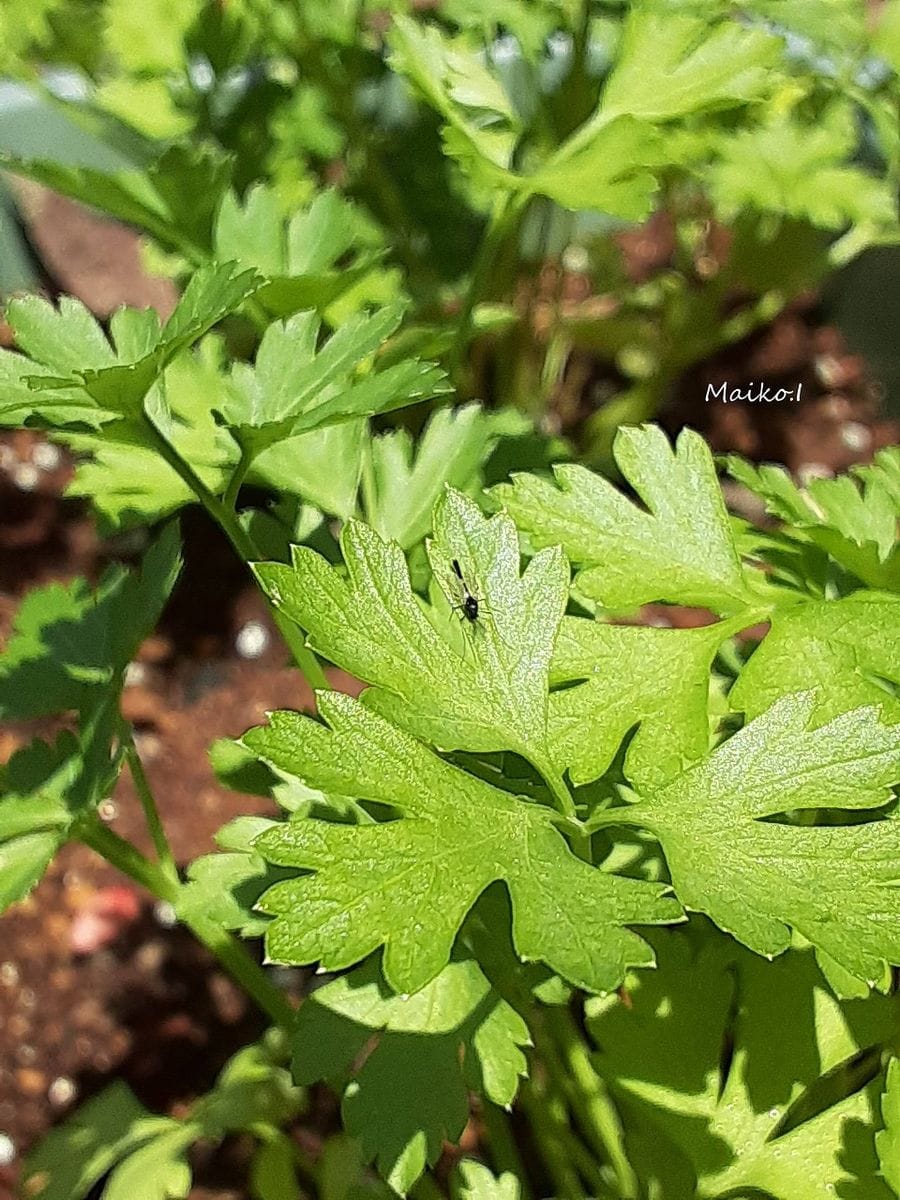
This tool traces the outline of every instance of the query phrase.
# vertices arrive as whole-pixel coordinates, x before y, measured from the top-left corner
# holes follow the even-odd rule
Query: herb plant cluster
[[[31,592],[0,661],[0,717],[70,716],[68,732],[19,750],[4,768],[0,815],[0,904],[26,897],[65,840],[81,840],[165,902],[244,987],[272,1023],[181,1119],[151,1114],[118,1082],[80,1108],[29,1155],[23,1192],[43,1200],[170,1200],[190,1194],[192,1145],[244,1132],[255,1140],[248,1185],[255,1200],[389,1196],[649,1200],[886,1200],[900,1193],[900,1074],[894,969],[900,964],[900,548],[900,451],[891,447],[851,475],[799,488],[785,471],[730,458],[717,466],[762,498],[773,520],[764,531],[728,514],[710,448],[688,429],[672,444],[648,418],[679,371],[773,315],[793,294],[866,245],[897,239],[899,4],[888,2],[873,33],[858,4],[837,0],[827,17],[799,0],[732,5],[441,4],[433,14],[393,12],[383,37],[373,10],[271,3],[66,3],[10,4],[9,69],[52,60],[78,64],[95,90],[69,113],[131,158],[121,170],[9,157],[4,163],[144,230],[154,263],[182,284],[172,315],[120,308],[104,328],[77,299],[13,298],[6,310],[16,349],[0,351],[0,422],[40,429],[77,456],[72,494],[89,498],[104,531],[156,527],[140,566]],[[241,817],[219,830],[219,852],[177,865],[120,702],[127,667],[163,609],[181,571],[177,511],[200,503],[251,569],[298,668],[317,690],[317,716],[286,711],[209,752],[223,783],[272,798],[274,817]],[[562,320],[536,345],[509,290],[561,238],[605,270],[615,229],[661,204],[674,215],[680,265],[648,289],[622,283],[609,321]],[[616,470],[616,485],[535,429],[567,353],[584,342],[615,359],[626,386],[582,431],[584,457]],[[340,1094],[343,1128],[314,1161],[288,1133],[321,1080]],[[97,815],[120,771],[131,772],[156,853],[148,858]],[[262,937],[269,962],[319,967],[325,976],[296,1010],[243,941]],[[708,609],[709,624],[687,629],[619,623],[648,602]],[[431,1169],[475,1114],[481,1148],[441,1179]],[[713,217],[732,222],[735,242],[722,269],[709,272],[705,244]],[[494,407],[446,402],[475,393],[485,347],[493,354]],[[340,666],[366,685],[358,700],[329,689],[322,663]],[[346,173],[343,190],[318,182],[334,158]]]

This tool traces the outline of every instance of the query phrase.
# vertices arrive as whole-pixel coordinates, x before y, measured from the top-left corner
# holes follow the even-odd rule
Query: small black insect
[[[469,589],[463,576],[458,559],[452,559],[452,565],[453,569],[461,584],[464,596],[462,603],[452,607],[461,611],[465,619],[473,624],[478,620],[480,612],[480,601]]]

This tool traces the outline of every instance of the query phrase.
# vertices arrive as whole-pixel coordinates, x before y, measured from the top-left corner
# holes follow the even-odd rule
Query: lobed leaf
[[[520,577],[518,541],[513,523],[502,514],[486,520],[474,503],[449,488],[434,508],[435,541],[429,550],[432,565],[448,594],[459,604],[461,584],[449,565],[456,559],[469,589],[483,600],[484,610],[459,654],[440,634],[413,593],[403,553],[360,522],[348,522],[340,541],[347,566],[347,579],[309,548],[295,547],[291,566],[264,563],[255,569],[263,587],[278,607],[310,632],[310,646],[374,687],[366,695],[366,703],[409,731],[442,747],[478,751],[515,750],[537,766],[551,769],[547,728],[547,686],[549,663],[566,596],[567,568],[558,548],[538,553]],[[447,612],[444,624],[456,620]]]
[[[678,437],[674,455],[662,431],[652,426],[620,428],[614,444],[614,456],[624,476],[648,508],[644,511],[604,479],[575,464],[555,467],[556,487],[533,475],[515,475],[512,483],[499,485],[491,490],[537,547],[560,543],[570,559],[581,566],[575,582],[580,592],[611,609],[627,609],[655,600],[707,607],[724,614],[740,611],[754,602],[754,594],[744,577],[709,448],[700,436],[686,429]]]
[[[654,937],[661,969],[629,978],[627,1007],[613,998],[588,1000],[588,1027],[600,1050],[596,1063],[627,1115],[626,1138],[649,1195],[663,1184],[702,1200],[728,1195],[763,1194],[779,1200],[830,1200],[836,1193],[885,1200],[889,1194],[876,1170],[869,1131],[876,1115],[877,1084],[861,1087],[851,1068],[859,1053],[889,1037],[898,1017],[896,998],[840,1003],[829,990],[810,953],[790,953],[770,964],[722,938],[700,937],[698,931]]]
[[[664,898],[662,887],[604,873],[574,857],[556,828],[552,811],[503,792],[443,761],[420,743],[349,697],[331,692],[320,696],[320,711],[330,728],[291,712],[273,713],[270,726],[250,731],[243,740],[262,759],[313,786],[400,809],[403,819],[358,827],[308,819],[277,826],[253,844],[270,862],[315,872],[274,886],[260,899],[260,909],[275,918],[266,935],[267,952],[275,962],[320,963],[329,971],[348,967],[384,945],[384,977],[396,992],[414,992],[435,978],[447,964],[460,924],[475,901],[492,882],[504,880],[513,902],[513,941],[521,959],[545,961],[562,976],[591,991],[615,988],[627,963],[649,963],[643,942],[623,925],[679,919],[677,906]]]
[[[708,753],[710,741],[708,702],[711,665],[721,643],[739,629],[744,619],[692,629],[673,629],[605,624],[564,616],[551,665],[551,684],[575,684],[550,693],[549,724],[553,758],[559,770],[567,770],[576,786],[597,778],[607,769],[627,732],[640,723],[625,755],[624,771],[637,789],[652,792]]]
[[[772,957],[788,949],[793,928],[855,979],[884,990],[890,983],[888,964],[900,961],[900,821],[892,816],[848,824],[786,824],[782,815],[793,810],[872,810],[889,800],[891,784],[900,779],[900,725],[884,725],[873,706],[842,713],[818,728],[810,728],[815,701],[813,692],[786,696],[651,798],[628,808],[626,820],[651,830],[662,842],[677,897],[689,909],[707,913],[718,925],[758,953]]]
[[[527,1063],[520,1047],[531,1044],[524,1020],[492,990],[477,963],[470,959],[454,959],[423,989],[410,996],[391,995],[374,960],[316,990],[301,1008],[295,1034],[294,1075],[301,1084],[323,1079],[339,1082],[343,1093],[342,1114],[345,1130],[360,1139],[365,1158],[376,1162],[380,1172],[395,1190],[404,1195],[427,1166],[438,1159],[445,1141],[458,1142],[469,1118],[468,1090],[476,1090],[496,1105],[511,1105]],[[378,1043],[367,1057],[361,1053],[376,1033]]]
[[[808,690],[814,693],[812,718],[819,723],[829,720],[852,707],[880,704],[886,721],[900,721],[900,703],[891,690],[891,684],[900,684],[900,598],[873,592],[861,591],[839,600],[808,603],[772,614],[770,630],[741,672],[728,698],[732,709],[744,712],[748,719],[755,718],[786,694]]]

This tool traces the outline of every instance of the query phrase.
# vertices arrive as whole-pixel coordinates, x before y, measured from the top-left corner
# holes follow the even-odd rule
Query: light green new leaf
[[[536,547],[561,544],[571,561],[583,566],[575,581],[580,592],[610,608],[629,609],[654,600],[707,607],[727,615],[752,605],[755,596],[745,580],[709,448],[699,435],[686,429],[678,437],[674,455],[664,434],[654,426],[620,428],[613,447],[618,467],[650,511],[640,507],[599,476],[578,465],[555,466],[556,486],[533,475],[516,475],[512,483],[498,485],[492,491]]]
[[[149,1114],[125,1084],[116,1081],[94,1098],[79,1106],[74,1115],[44,1136],[26,1160],[24,1182],[27,1194],[35,1200],[83,1200],[116,1163],[146,1143],[179,1127],[176,1122]]]
[[[275,190],[259,182],[249,189],[241,202],[233,192],[226,195],[218,213],[215,234],[215,255],[221,260],[235,259],[266,274],[267,281],[255,298],[274,316],[287,317],[303,308],[323,310],[371,271],[379,255],[361,247],[362,219],[353,205],[330,188],[316,194],[309,208],[298,210],[285,222]],[[357,252],[350,261],[346,260],[351,251]]]
[[[892,1058],[888,1067],[884,1090],[881,1100],[881,1109],[885,1128],[876,1135],[875,1141],[882,1175],[896,1195],[900,1196],[900,1059]]]
[[[197,1137],[196,1131],[187,1126],[177,1126],[138,1147],[120,1162],[112,1173],[103,1192],[103,1200],[133,1200],[137,1195],[143,1200],[182,1200],[191,1192],[192,1172],[186,1157],[190,1145]]]
[[[710,738],[708,705],[711,664],[721,643],[740,629],[744,619],[691,629],[674,629],[612,625],[564,616],[551,665],[550,684],[573,684],[551,693],[549,715],[553,760],[560,771],[568,770],[575,785],[595,780],[607,769],[626,733],[640,721],[625,756],[624,771],[637,790],[652,792],[708,753]]]
[[[395,992],[413,992],[425,986],[446,966],[460,925],[477,898],[493,881],[504,880],[513,902],[513,943],[521,959],[546,961],[558,974],[591,991],[616,987],[626,964],[650,962],[643,940],[622,926],[678,919],[680,911],[659,886],[607,874],[573,856],[554,824],[554,812],[499,790],[445,762],[419,742],[345,695],[322,693],[319,710],[331,728],[291,712],[274,713],[268,727],[250,731],[243,740],[258,756],[316,788],[386,805],[404,812],[404,819],[361,826],[340,825],[315,819],[296,820],[261,835],[254,847],[271,862],[316,872],[272,887],[260,901],[260,909],[276,918],[266,933],[269,958],[288,963],[320,962],[329,971],[349,967],[384,945],[384,976]]]
[[[239,817],[220,828],[214,837],[222,852],[200,856],[188,867],[188,880],[179,896],[178,911],[181,917],[195,912],[208,918],[227,929],[239,930],[244,937],[260,936],[265,930],[269,920],[253,908],[263,891],[285,874],[266,863],[262,856],[253,850],[253,839],[277,823],[266,817],[243,816]]]
[[[771,616],[771,629],[742,670],[729,695],[730,706],[752,720],[787,693],[811,690],[814,694],[813,719],[820,724],[855,706],[881,705],[885,721],[900,722],[900,703],[886,681],[900,685],[900,597],[862,591],[839,600],[804,604]]]
[[[716,923],[759,954],[776,956],[789,947],[792,928],[857,980],[884,989],[891,979],[888,964],[900,963],[900,819],[876,819],[850,824],[813,826],[763,820],[798,809],[854,810],[861,815],[887,802],[891,785],[900,779],[900,725],[885,726],[873,706],[845,712],[819,728],[810,728],[815,694],[788,695],[655,795],[624,810],[623,820],[649,829],[662,843],[677,896],[686,908],[708,914]]]
[[[657,180],[652,170],[666,161],[664,141],[651,124],[623,113],[600,125],[587,136],[586,129],[579,130],[539,169],[522,179],[521,187],[524,191],[547,196],[570,210],[593,209],[627,220],[642,220],[649,215],[657,188]]]
[[[475,1090],[497,1105],[510,1106],[527,1063],[520,1047],[531,1044],[524,1020],[494,992],[475,960],[453,960],[421,991],[409,996],[392,995],[384,984],[375,959],[315,991],[301,1008],[294,1038],[294,1076],[302,1084],[323,1079],[339,1083],[343,1091],[342,1114],[345,1130],[360,1139],[366,1159],[375,1160],[379,1170],[395,1190],[404,1195],[429,1163],[437,1161],[444,1141],[457,1142],[469,1118],[468,1091]],[[375,1050],[361,1060],[361,1052],[376,1033],[380,1034]]]
[[[413,358],[362,377],[355,376],[360,365],[378,350],[400,324],[405,306],[395,303],[369,315],[359,315],[344,324],[317,350],[320,323],[313,312],[298,313],[283,322],[274,322],[262,337],[254,367],[238,364],[232,369],[232,389],[220,408],[220,417],[242,447],[254,455],[278,441],[332,424],[392,410],[448,390],[443,370]]]
[[[73,709],[84,709],[123,672],[141,642],[152,630],[173,587],[181,566],[177,525],[172,524],[146,553],[139,573],[113,566],[106,571],[95,591],[80,577],[65,585],[53,584],[28,594],[17,615],[13,633],[0,660],[0,717],[22,719]]]
[[[203,266],[192,276],[170,317],[160,329],[157,316],[152,311],[118,310],[111,322],[113,342],[102,355],[97,342],[94,365],[69,366],[70,375],[56,379],[37,374],[27,380],[36,390],[81,389],[108,413],[131,415],[141,414],[143,399],[169,363],[261,287],[263,279],[252,270],[238,271],[236,263]],[[57,311],[48,303],[32,298],[14,303],[29,305],[28,339],[22,344],[42,365],[55,366],[60,356],[51,346],[60,335],[74,340],[83,335],[87,310],[79,314],[78,328],[72,328],[72,304]],[[23,321],[21,309],[10,305],[8,319],[18,335]],[[98,324],[96,338],[103,338]]]
[[[452,41],[433,25],[423,25],[405,16],[395,15],[389,36],[390,66],[398,73],[406,76],[426,100],[444,118],[444,144],[448,154],[460,161],[470,176],[486,187],[513,187],[517,178],[508,171],[519,130],[518,119],[500,82],[483,63],[483,55],[460,39]]]
[[[633,10],[626,23],[614,69],[602,93],[600,113],[607,120],[622,113],[653,121],[667,121],[700,111],[730,107],[758,99],[773,90],[775,78],[772,73],[780,54],[779,40],[762,30],[732,19],[711,23],[708,18],[675,12],[657,13],[648,6]]]
[[[798,487],[783,468],[771,465],[753,466],[733,454],[727,458],[728,471],[738,481],[765,500],[767,511],[793,526],[843,566],[872,587],[900,591],[900,550],[897,545],[897,524],[900,515],[900,454],[890,449],[881,453],[874,464],[855,471],[861,487],[850,476],[813,480],[804,488]]]
[[[326,513],[335,515],[346,521],[355,513],[365,446],[368,442],[366,419],[351,420],[328,426],[271,445],[254,460],[248,475],[248,482],[299,497]]]
[[[485,1164],[473,1159],[463,1159],[457,1167],[461,1182],[457,1192],[461,1200],[519,1200],[520,1186],[518,1178],[511,1172],[507,1171],[496,1177]]]
[[[272,1031],[260,1042],[245,1046],[236,1052],[223,1068],[216,1080],[213,1090],[197,1102],[190,1114],[190,1120],[196,1131],[196,1136],[219,1140],[231,1134],[252,1130],[259,1125],[280,1128],[296,1116],[303,1104],[303,1091],[293,1084],[288,1070],[283,1065],[283,1048],[281,1034]]]
[[[371,467],[370,475],[366,477],[367,520],[384,539],[396,542],[407,551],[426,536],[432,529],[432,510],[446,483],[466,493],[475,487],[481,467],[496,443],[490,420],[477,404],[439,410],[430,417],[416,444],[405,429],[397,429],[369,441],[366,448]]]
[[[851,164],[859,142],[855,115],[848,105],[819,116],[814,124],[783,112],[761,127],[738,130],[720,142],[718,159],[708,171],[708,185],[723,217],[731,221],[745,208],[806,220],[820,228],[838,231],[851,224],[897,225],[897,205],[888,181]]]
[[[367,703],[409,731],[444,748],[477,751],[514,750],[552,776],[547,733],[547,680],[552,648],[566,600],[568,570],[558,547],[538,553],[520,577],[518,539],[512,522],[502,514],[486,519],[473,502],[449,488],[434,509],[435,542],[429,550],[433,568],[456,605],[463,601],[461,586],[449,564],[456,558],[470,592],[484,602],[484,610],[457,652],[432,624],[411,589],[406,563],[400,547],[384,543],[370,527],[351,520],[340,539],[348,572],[346,579],[310,548],[296,547],[291,567],[268,563],[256,567],[259,580],[276,605],[309,632],[311,645],[329,659],[375,687],[366,694]],[[448,613],[442,619],[451,627],[456,618]]]
[[[709,938],[697,930],[654,937],[660,965],[657,971],[632,975],[628,983],[628,1007],[613,997],[588,1000],[588,1027],[601,1050],[596,1060],[625,1116],[626,1140],[635,1139],[632,1156],[648,1194],[663,1197],[689,1196],[704,1200],[728,1196],[764,1195],[775,1200],[832,1200],[836,1196],[888,1200],[889,1193],[878,1175],[871,1135],[877,1118],[878,1083],[852,1091],[850,1065],[858,1053],[893,1036],[898,1016],[897,998],[839,1002],[825,984],[811,953],[792,952],[770,964],[722,938]],[[842,1068],[847,1082],[843,1093],[832,1088],[823,1106],[822,1077],[841,1078]],[[643,1148],[655,1144],[654,1158]],[[723,1044],[732,1050],[723,1058]]]

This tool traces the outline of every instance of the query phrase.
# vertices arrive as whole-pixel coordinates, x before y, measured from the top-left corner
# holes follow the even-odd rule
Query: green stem
[[[222,500],[223,506],[231,513],[235,512],[239,493],[253,460],[253,453],[245,447],[241,449],[241,456],[230,478]]]
[[[148,417],[144,419],[145,430],[158,453],[179,476],[227,536],[236,552],[247,565],[264,557],[239,522],[235,513],[210,491],[196,473]],[[292,621],[273,605],[269,597],[264,595],[265,602],[297,665],[313,689],[328,688],[327,679],[314,654],[307,648],[302,630]]]
[[[578,1176],[562,1144],[561,1130],[567,1128],[565,1121],[560,1121],[558,1106],[553,1104],[552,1100],[539,1090],[533,1080],[528,1080],[523,1086],[520,1093],[520,1101],[530,1124],[534,1139],[553,1184],[553,1194],[561,1200],[584,1200],[584,1192],[580,1185]]]
[[[472,275],[458,320],[449,358],[451,373],[458,376],[461,370],[467,346],[472,332],[474,310],[486,293],[500,251],[511,229],[517,220],[524,206],[523,198],[507,191],[497,198],[488,226],[483,236],[475,262]]]
[[[134,784],[143,809],[146,824],[159,860],[160,869],[174,882],[178,882],[177,870],[172,852],[141,759],[134,741],[132,729],[128,726],[123,736],[125,744],[125,755]]]
[[[131,843],[107,827],[93,813],[77,827],[77,837],[124,874],[133,879],[159,899],[171,904],[181,920],[204,944],[272,1022],[289,1032],[294,1028],[295,1013],[284,994],[272,984],[265,972],[250,956],[238,940],[210,919],[194,912],[182,911],[180,904],[185,890],[159,866],[148,859]]]
[[[183,914],[179,911],[179,917],[204,944],[234,979],[240,984],[272,1022],[288,1032],[293,1031],[296,1014],[283,992],[273,985],[266,974],[234,936],[210,919],[197,913]]]
[[[554,1008],[546,1013],[552,1036],[561,1050],[565,1066],[566,1089],[575,1114],[585,1134],[592,1142],[595,1150],[608,1160],[615,1174],[621,1200],[637,1200],[639,1193],[639,1182],[625,1152],[623,1131],[617,1110],[604,1085],[591,1063],[588,1049],[568,1010],[564,1008]]]

